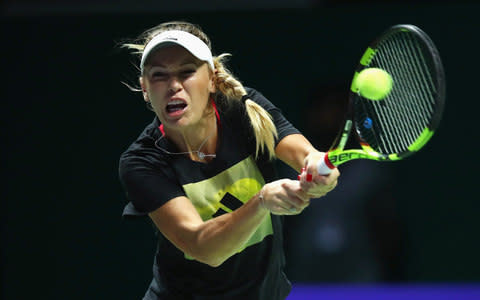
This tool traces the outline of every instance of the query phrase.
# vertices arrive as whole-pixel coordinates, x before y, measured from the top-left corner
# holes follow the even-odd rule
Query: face
[[[160,49],[151,54],[145,67],[144,74],[140,80],[145,101],[150,101],[153,108],[157,116],[165,127],[175,130],[181,130],[198,125],[211,109],[211,105],[209,105],[209,98],[211,93],[215,92],[215,87],[212,72],[209,68],[207,63],[199,60],[181,46],[168,46]]]

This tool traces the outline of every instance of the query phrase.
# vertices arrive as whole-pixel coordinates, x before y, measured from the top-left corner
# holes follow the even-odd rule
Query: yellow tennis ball
[[[392,90],[393,82],[391,75],[385,71],[381,69],[377,68],[368,68],[361,71],[357,76],[355,80],[357,89],[361,96],[368,99],[373,100],[381,100],[385,98]]]

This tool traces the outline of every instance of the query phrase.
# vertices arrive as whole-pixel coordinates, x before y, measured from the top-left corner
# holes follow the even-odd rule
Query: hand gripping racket
[[[437,128],[441,119],[445,100],[445,78],[442,63],[437,49],[427,34],[417,27],[412,25],[397,25],[388,29],[375,40],[365,51],[355,72],[350,90],[348,106],[343,129],[339,133],[333,145],[318,165],[318,174],[328,175],[336,166],[354,159],[369,159],[379,161],[395,161],[403,159],[419,151],[430,139]],[[360,72],[367,68],[379,68],[389,73],[393,81],[392,89],[384,99],[375,101],[364,98],[360,94],[355,80]],[[355,149],[343,150],[349,138],[353,126],[361,149]]]

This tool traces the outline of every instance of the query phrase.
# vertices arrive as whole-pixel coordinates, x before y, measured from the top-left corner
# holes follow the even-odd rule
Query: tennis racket
[[[378,161],[396,161],[401,160],[419,151],[431,138],[440,123],[443,111],[445,99],[445,79],[443,66],[437,49],[427,34],[417,27],[412,25],[397,25],[388,29],[372,42],[363,55],[355,71],[350,90],[347,110],[343,129],[339,133],[331,148],[318,164],[318,174],[327,175],[337,166],[353,159],[368,159]],[[389,73],[393,81],[392,89],[383,100],[373,101],[360,96],[355,80],[359,73],[366,68],[379,68]],[[343,150],[353,128],[361,149],[353,149]]]

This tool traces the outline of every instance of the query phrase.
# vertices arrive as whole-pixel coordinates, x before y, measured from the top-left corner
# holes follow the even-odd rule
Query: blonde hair
[[[275,141],[278,136],[276,128],[273,122],[272,117],[265,109],[250,99],[246,97],[247,93],[244,87],[240,81],[234,77],[232,73],[226,68],[225,64],[226,58],[232,55],[225,53],[218,56],[214,56],[214,65],[216,69],[215,83],[217,90],[217,94],[220,93],[229,101],[233,100],[238,101],[245,100],[245,107],[255,136],[256,144],[256,151],[255,156],[258,157],[259,153],[267,151],[270,159],[275,158]],[[163,23],[147,30],[139,36],[135,42],[131,43],[123,43],[122,47],[135,50],[135,54],[141,55],[146,44],[159,33],[170,30],[181,30],[192,34],[200,38],[211,50],[211,42],[207,35],[203,32],[199,26],[187,22],[177,21]]]

